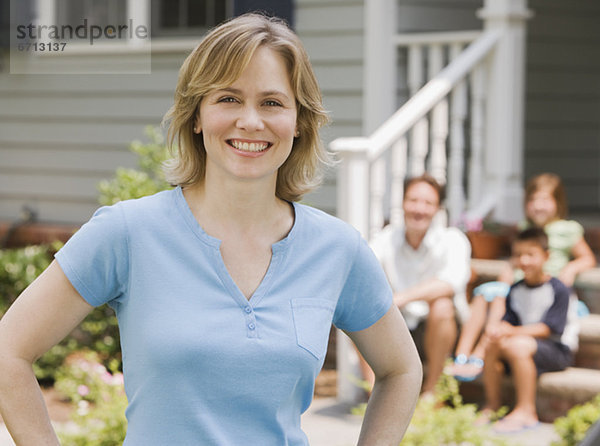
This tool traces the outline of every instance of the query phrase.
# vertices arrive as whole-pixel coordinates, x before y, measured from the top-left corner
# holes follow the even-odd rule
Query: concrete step
[[[575,357],[575,365],[576,367],[600,370],[600,314],[591,314],[580,319],[579,349]]]
[[[536,406],[541,421],[551,423],[558,417],[566,415],[569,409],[575,406],[591,400],[600,392],[600,370],[573,367],[559,372],[553,372],[542,374],[538,380],[537,385]],[[465,402],[480,404],[480,406],[484,404],[484,392],[482,379],[480,378],[472,382],[460,384],[460,390]],[[502,385],[503,404],[513,408],[515,401],[515,392],[512,377],[506,377]]]
[[[549,422],[560,416],[564,416],[572,406],[584,403],[593,399],[596,395],[600,394],[600,370],[573,367],[560,372],[554,372],[542,374],[538,380],[538,390],[536,400],[536,405],[540,414],[540,419]]]
[[[579,297],[588,307],[593,314],[600,314],[600,268],[593,268],[578,275],[575,284],[575,288]]]

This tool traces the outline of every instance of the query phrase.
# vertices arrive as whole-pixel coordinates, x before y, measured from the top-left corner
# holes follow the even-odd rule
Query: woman
[[[22,294],[0,323],[1,410],[8,428],[18,444],[58,445],[31,369],[34,360],[73,329],[94,306],[107,302],[116,310],[120,327],[128,410],[128,431],[124,445],[209,444],[308,444],[300,428],[300,415],[310,404],[315,378],[323,363],[331,322],[347,331],[378,377],[360,437],[360,444],[398,444],[415,406],[421,377],[420,363],[403,321],[394,305],[383,273],[358,233],[337,219],[294,202],[313,187],[326,154],[318,138],[318,129],[325,121],[319,90],[307,57],[297,37],[280,21],[249,13],[215,28],[186,60],[181,69],[174,105],[165,118],[170,121],[169,142],[178,142],[178,157],[166,169],[175,190],[101,209],[56,255],[56,261]]]

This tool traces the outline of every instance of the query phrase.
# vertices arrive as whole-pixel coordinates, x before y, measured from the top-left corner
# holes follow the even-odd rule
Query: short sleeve
[[[83,298],[90,304],[94,306],[99,306],[122,296],[126,292],[129,272],[129,252],[127,240],[127,230],[121,202],[113,206],[100,208],[89,221],[80,228],[70,239],[60,251],[56,253],[55,257],[68,279]]]
[[[337,304],[333,320],[336,327],[348,331],[358,331],[369,327],[381,318],[388,310],[392,303],[392,291],[382,268],[373,252],[361,236],[353,262]]]
[[[513,289],[522,282],[518,282],[512,286],[509,291],[506,297],[506,301],[505,305],[506,305],[505,313],[502,320],[507,322],[514,326],[522,325],[520,319],[513,309],[512,302],[512,295]]]
[[[557,242],[561,248],[568,248],[569,250],[584,236],[584,229],[581,224],[576,221],[570,220],[559,220],[548,225],[546,230],[549,236],[557,238]]]
[[[552,278],[551,281],[554,293],[554,302],[543,317],[542,322],[546,324],[550,329],[552,333],[562,334],[566,325],[569,303],[569,290],[558,279]]]

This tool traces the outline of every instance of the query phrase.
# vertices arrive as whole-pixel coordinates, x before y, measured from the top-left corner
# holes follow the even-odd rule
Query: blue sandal
[[[470,365],[475,366],[478,370],[478,372],[472,375],[468,375],[456,374],[454,376],[458,381],[465,382],[469,382],[473,381],[478,378],[481,374],[483,370],[484,363],[483,359],[475,356],[471,356],[467,358],[465,354],[459,354],[455,359],[454,363],[457,365]]]

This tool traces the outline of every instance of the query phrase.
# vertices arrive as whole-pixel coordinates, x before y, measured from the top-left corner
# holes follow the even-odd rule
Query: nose
[[[236,122],[236,127],[250,132],[259,131],[264,129],[264,123],[260,111],[256,109],[256,107],[250,105],[246,105],[240,110],[240,114]]]
[[[519,264],[523,267],[527,267],[530,263],[530,256],[522,254],[523,255],[518,256],[518,260]]]
[[[428,208],[428,207],[427,203],[421,200],[416,200],[413,204],[413,205],[412,209],[414,213],[422,214],[427,212]]]

